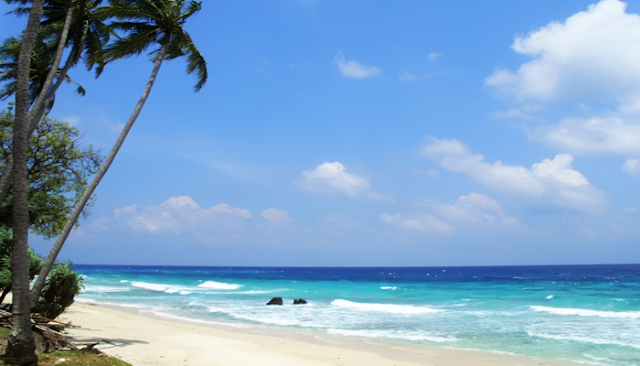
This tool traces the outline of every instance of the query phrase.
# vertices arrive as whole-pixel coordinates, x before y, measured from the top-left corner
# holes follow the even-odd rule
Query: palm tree
[[[194,44],[190,36],[183,28],[184,23],[201,9],[201,2],[180,0],[112,0],[110,7],[105,10],[106,14],[118,18],[110,25],[114,30],[126,33],[126,36],[119,39],[106,49],[106,58],[107,62],[140,54],[153,45],[160,47],[151,52],[154,67],[143,92],[129,119],[114,146],[95,176],[93,180],[85,190],[57,240],[53,246],[32,289],[32,299],[37,299],[45,284],[45,280],[70,232],[87,202],[97,186],[106,173],[147,100],[163,60],[169,60],[184,56],[187,56],[187,74],[197,74],[198,81],[195,86],[195,91],[199,91],[204,85],[207,79],[206,61]]]
[[[29,102],[32,107],[44,88],[47,75],[49,74],[55,52],[40,34],[37,38],[32,55],[30,70]],[[0,90],[0,100],[4,100],[15,94],[16,80],[16,66],[21,43],[20,39],[13,37],[9,37],[0,47],[0,81],[5,83],[4,87]],[[70,83],[74,83],[78,86],[76,92],[81,95],[85,94],[84,88],[79,84],[66,75],[63,80]],[[45,111],[50,111],[54,104],[55,94],[46,106]]]
[[[16,80],[16,112],[15,116],[13,148],[14,166],[14,180],[13,213],[14,217],[12,263],[12,284],[14,297],[13,302],[11,324],[11,331],[6,349],[5,360],[6,365],[37,365],[34,340],[31,331],[30,315],[31,305],[29,286],[28,240],[28,233],[27,170],[27,163],[29,108],[29,73],[32,50],[39,27],[39,23],[42,15],[43,0],[34,0],[32,6],[18,57]]]
[[[113,31],[103,22],[108,16],[101,5],[102,0],[48,0],[43,11],[44,19],[41,24],[41,34],[54,39],[57,46],[49,71],[41,74],[42,83],[37,88],[41,92],[31,100],[36,102],[29,116],[28,138],[32,134],[63,80],[67,80],[67,71],[82,58],[89,71],[96,65],[97,76],[102,72],[104,65],[104,58],[103,49]],[[6,197],[13,179],[13,166],[9,165],[5,170],[0,178],[0,203]],[[58,70],[63,51],[68,44],[72,45],[64,68]],[[14,9],[13,13],[20,14],[26,14],[32,10],[28,6]],[[6,0],[7,2],[24,4],[30,2],[27,0]],[[47,55],[38,55],[35,51],[33,57],[39,60],[47,59]],[[58,76],[57,81],[53,85],[53,77]],[[11,77],[9,70],[4,72],[10,76]],[[85,90],[78,89],[82,94]]]

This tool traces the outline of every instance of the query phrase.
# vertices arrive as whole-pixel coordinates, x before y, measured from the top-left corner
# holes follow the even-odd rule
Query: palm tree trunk
[[[68,58],[67,62],[52,89],[51,85],[56,74],[64,51],[73,14],[73,7],[69,7],[67,12],[57,48],[53,64],[46,78],[42,89],[28,118],[29,121],[28,126],[27,141],[29,140],[38,123],[41,119],[44,113],[46,107],[64,79],[71,65],[71,61],[75,51],[75,45]],[[3,202],[7,195],[12,182],[14,173],[13,168],[13,156],[11,155],[4,170],[0,179],[0,202]]]
[[[16,112],[14,126],[13,146],[14,166],[13,230],[12,271],[13,301],[11,324],[11,330],[6,351],[5,360],[6,365],[37,365],[33,335],[31,331],[30,314],[31,305],[29,287],[28,238],[27,174],[27,151],[28,143],[27,139],[28,125],[29,70],[32,51],[42,14],[43,0],[34,0],[18,57],[16,88]]]
[[[169,44],[168,39],[162,46],[155,62],[155,64],[146,86],[138,102],[111,151],[98,171],[92,182],[88,185],[65,225],[61,233],[52,248],[49,255],[44,262],[42,268],[34,285],[32,291],[32,297],[33,305],[35,305],[44,286],[46,278],[54,263],[58,254],[78,219],[86,204],[101,180],[106,173],[123,143],[126,137],[141,111],[148,97],[166,53]]]

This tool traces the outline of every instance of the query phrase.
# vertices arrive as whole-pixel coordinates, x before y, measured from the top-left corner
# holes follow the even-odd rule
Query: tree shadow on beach
[[[97,344],[98,347],[103,348],[125,347],[130,345],[137,344],[148,344],[149,342],[133,339],[115,338],[101,337],[95,336],[91,337],[83,336],[67,336],[68,340],[76,346],[80,346],[90,344]]]

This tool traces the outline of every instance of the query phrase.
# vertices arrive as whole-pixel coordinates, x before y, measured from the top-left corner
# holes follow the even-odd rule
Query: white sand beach
[[[374,345],[353,339],[337,337],[319,339],[311,335],[293,331],[271,332],[259,329],[226,330],[220,327],[165,320],[137,314],[137,310],[88,304],[74,304],[58,319],[81,327],[69,328],[67,332],[78,343],[101,342],[96,348],[137,366],[145,365],[234,366],[326,366],[330,365],[351,366],[361,365],[374,366],[382,365],[405,366],[427,365],[450,366],[508,365],[513,366],[554,366],[571,364],[502,354],[429,348],[405,349]]]

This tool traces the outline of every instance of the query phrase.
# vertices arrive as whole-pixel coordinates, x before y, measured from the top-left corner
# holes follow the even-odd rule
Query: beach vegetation
[[[66,263],[58,263],[54,266],[47,279],[45,287],[39,299],[36,308],[33,310],[48,319],[55,319],[69,307],[73,302],[76,295],[80,293],[83,287],[83,278],[70,268],[71,262]],[[12,258],[11,254],[12,248],[12,230],[8,228],[0,226],[0,304],[12,288]],[[31,282],[41,269],[44,258],[39,255],[29,248],[29,276]]]
[[[29,229],[35,234],[48,238],[53,238],[59,234],[85,188],[89,179],[97,170],[103,158],[90,146],[82,146],[81,141],[81,134],[79,130],[65,122],[43,117],[30,140],[27,165]],[[0,112],[0,169],[4,169],[9,162],[12,151],[12,142],[14,117],[11,106],[6,111]],[[0,206],[0,225],[13,228],[12,207],[12,189]],[[82,213],[85,217],[89,215],[88,209],[93,205],[96,197],[92,197]]]
[[[0,291],[2,291],[0,298],[0,304],[4,300],[7,295],[12,289],[12,243],[13,239],[12,230],[4,226],[0,226]],[[44,259],[30,248],[28,251],[29,257],[29,274],[30,282],[35,277],[40,270]]]
[[[57,263],[53,268],[46,280],[45,286],[38,301],[38,305],[34,311],[49,319],[55,319],[67,309],[73,302],[76,295],[80,293],[83,287],[83,281],[81,276],[75,271],[69,267],[71,262],[65,263]]]
[[[12,365],[37,365],[38,361],[35,351],[35,344],[33,335],[31,331],[31,310],[32,304],[30,292],[28,253],[29,220],[28,205],[27,157],[28,151],[29,113],[29,77],[31,56],[37,34],[40,27],[40,21],[42,16],[43,0],[34,0],[29,14],[29,18],[23,36],[16,66],[15,103],[15,113],[13,135],[12,158],[13,162],[7,166],[12,167],[11,172],[13,185],[12,204],[13,230],[12,253],[12,288],[13,298],[11,322],[11,331],[8,341],[5,356],[5,363]],[[7,169],[3,169],[3,177],[8,175]],[[6,194],[2,194],[0,202],[4,200]],[[5,181],[8,192],[8,177]],[[48,88],[44,85],[43,92]]]
[[[138,55],[150,48],[154,47],[150,54],[154,66],[142,94],[131,115],[121,132],[115,144],[91,182],[83,193],[53,246],[32,289],[32,297],[37,298],[44,287],[46,276],[51,269],[58,254],[93,193],[111,165],[142,109],[150,93],[163,61],[186,56],[187,62],[187,73],[198,76],[194,91],[199,91],[205,84],[208,76],[205,59],[195,45],[183,26],[187,20],[201,10],[201,2],[180,0],[169,1],[155,0],[110,0],[110,6],[103,8],[102,14],[115,20],[108,25],[122,36],[106,47],[104,55],[104,64],[120,59]]]
[[[80,350],[74,350],[72,351],[58,351],[50,353],[38,355],[38,365],[43,366],[97,366],[132,366],[128,363],[120,360],[114,357],[109,356],[102,353],[93,353]],[[4,328],[0,328],[0,338],[8,336],[8,329]],[[0,361],[0,365],[5,365],[4,361]]]
[[[47,354],[39,355],[38,364],[41,366],[52,366],[56,365],[69,366],[85,366],[89,365],[94,366],[131,366],[130,364],[113,357],[111,357],[101,353],[94,353],[79,350],[75,351],[59,351]]]
[[[8,40],[5,50],[9,56],[3,60],[2,79],[10,84],[3,90],[4,96],[15,95],[15,113],[10,141],[11,147],[2,169],[0,180],[0,208],[5,208],[5,197],[11,201],[6,210],[11,210],[10,225],[13,229],[11,261],[13,298],[12,315],[12,330],[7,349],[6,359],[9,364],[29,365],[37,364],[33,347],[33,337],[30,331],[30,314],[47,283],[47,278],[66,239],[91,200],[95,189],[111,164],[147,99],[163,61],[183,57],[187,58],[187,73],[197,75],[196,91],[201,90],[207,79],[206,62],[183,27],[185,21],[200,10],[202,2],[179,0],[111,0],[109,6],[100,6],[102,1],[6,0],[20,6],[14,13],[30,15],[21,39]],[[143,93],[115,145],[91,182],[80,196],[64,192],[56,203],[64,205],[70,198],[74,207],[71,212],[60,212],[60,217],[70,215],[61,231],[58,219],[45,222],[50,225],[33,225],[33,208],[49,208],[45,205],[30,205],[30,196],[45,200],[51,197],[29,190],[29,146],[32,134],[38,127],[45,110],[49,107],[58,88],[67,77],[68,70],[82,59],[90,70],[95,64],[98,76],[106,64],[115,60],[138,55],[153,46],[157,46],[150,54],[154,66]],[[44,262],[31,291],[29,284],[28,230],[37,231],[46,236],[52,236],[60,230],[58,238]],[[65,48],[71,46],[64,68],[59,68]],[[37,72],[30,67],[34,57],[41,63]],[[107,46],[111,34],[118,34],[117,40]],[[70,187],[64,184],[57,187],[63,190]],[[32,71],[40,76],[33,79]]]
[[[43,32],[40,32],[34,45],[30,67],[29,104],[33,105],[44,88],[44,84],[47,76],[51,68],[55,54],[55,49],[52,50],[51,44]],[[18,56],[21,44],[21,39],[13,37],[9,37],[0,47],[0,82],[4,83],[3,87],[0,91],[0,100],[5,100],[15,94],[16,80],[16,68]],[[67,82],[77,84],[77,94],[85,95],[84,87],[73,81],[68,75],[63,78]],[[46,106],[46,110],[51,110],[54,104],[55,96],[54,95]]]

